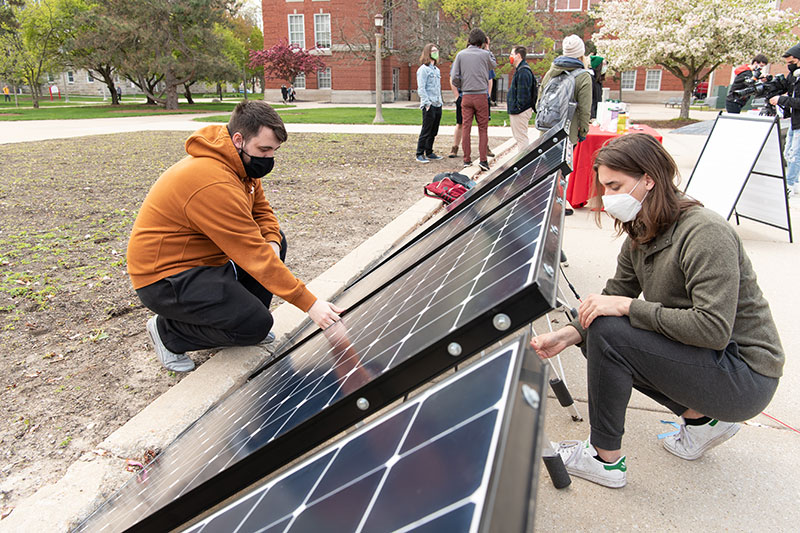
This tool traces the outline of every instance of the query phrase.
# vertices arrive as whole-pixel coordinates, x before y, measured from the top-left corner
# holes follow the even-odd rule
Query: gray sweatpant
[[[628,317],[598,317],[589,327],[582,349],[587,359],[587,372],[591,444],[610,451],[620,449],[624,428],[625,414],[633,387],[645,394],[680,416],[689,408],[713,418],[731,422],[747,420],[759,414],[767,405],[773,396],[779,380],[756,373],[739,358],[737,344],[731,341],[724,350],[718,351],[686,345],[670,340],[661,334],[632,327]]]

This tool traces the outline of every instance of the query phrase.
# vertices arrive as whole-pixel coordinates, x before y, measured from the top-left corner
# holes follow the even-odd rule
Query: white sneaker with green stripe
[[[705,452],[731,438],[739,431],[741,425],[737,423],[725,422],[713,419],[707,423],[697,426],[690,426],[682,423],[678,432],[663,439],[663,445],[667,451],[685,460],[695,460],[701,457]]]
[[[625,456],[620,457],[615,463],[610,464],[600,461],[597,457],[597,452],[589,441],[568,440],[557,443],[552,443],[553,447],[560,456],[569,474],[579,477],[610,488],[621,488],[627,484]]]

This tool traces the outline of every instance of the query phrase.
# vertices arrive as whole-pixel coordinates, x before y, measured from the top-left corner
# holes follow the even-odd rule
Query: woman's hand
[[[569,325],[556,331],[547,333],[534,337],[531,341],[531,346],[543,360],[557,355],[567,347],[578,343],[581,339],[580,335],[574,327]]]
[[[603,316],[628,316],[632,299],[628,297],[592,294],[583,300],[578,310],[578,315],[581,326],[585,329],[589,327],[596,317]]]

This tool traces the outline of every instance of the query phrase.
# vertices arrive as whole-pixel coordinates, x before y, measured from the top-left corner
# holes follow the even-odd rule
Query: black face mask
[[[787,67],[789,71],[789,72],[793,73],[797,68],[798,70],[798,65],[797,65],[793,63],[789,63],[788,65],[787,63]]]
[[[259,179],[270,173],[274,166],[274,157],[257,157],[246,153],[242,147],[239,151],[247,176],[254,179]],[[248,155],[250,161],[245,163],[243,155]]]

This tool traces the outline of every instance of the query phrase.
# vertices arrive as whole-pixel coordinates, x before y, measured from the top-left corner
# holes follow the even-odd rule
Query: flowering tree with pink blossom
[[[315,49],[308,51],[294,44],[288,43],[286,39],[282,39],[269,49],[259,50],[251,50],[249,68],[255,68],[263,66],[266,79],[272,79],[285,80],[292,84],[296,76],[302,73],[312,74],[327,67],[321,57],[314,53]]]
[[[691,95],[695,80],[704,80],[717,66],[749,61],[757,53],[764,53],[774,62],[779,62],[781,54],[799,39],[790,32],[800,21],[797,14],[789,10],[777,10],[774,0],[606,0],[593,9],[593,17],[600,19],[598,31],[592,36],[599,54],[607,59],[612,70],[621,71],[648,65],[660,65],[682,81],[684,95],[679,118],[688,118]]]

